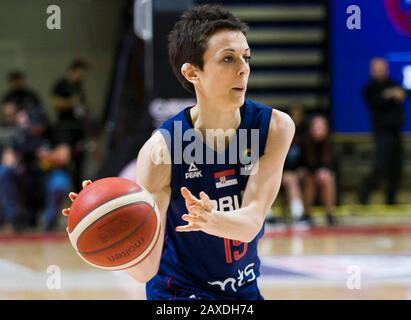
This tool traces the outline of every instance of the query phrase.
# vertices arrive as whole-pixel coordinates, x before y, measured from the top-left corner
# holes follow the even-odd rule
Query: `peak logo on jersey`
[[[196,165],[192,162],[189,167],[188,172],[186,172],[185,177],[185,179],[201,178],[202,176],[201,171],[202,173],[202,171],[198,169]]]
[[[238,184],[238,181],[235,175],[235,169],[231,169],[227,170],[221,171],[214,173],[214,175],[216,187],[217,189]]]

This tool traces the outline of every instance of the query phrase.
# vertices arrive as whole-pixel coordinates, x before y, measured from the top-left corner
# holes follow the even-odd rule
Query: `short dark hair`
[[[77,59],[73,61],[72,62],[69,67],[69,70],[73,70],[80,69],[87,70],[89,66],[87,61],[81,59]]]
[[[221,30],[225,29],[239,31],[245,35],[248,30],[248,26],[238,18],[233,15],[230,11],[219,5],[200,5],[192,8],[184,12],[180,18],[176,23],[168,38],[168,42],[169,60],[174,73],[184,88],[193,93],[195,92],[193,84],[186,80],[181,73],[181,67],[185,62],[190,63],[196,66],[202,70],[204,65],[203,55],[207,49],[208,40],[212,35]]]

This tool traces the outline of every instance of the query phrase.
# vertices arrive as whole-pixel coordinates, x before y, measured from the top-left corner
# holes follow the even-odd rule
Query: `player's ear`
[[[194,84],[198,79],[198,75],[196,67],[192,64],[190,63],[184,63],[181,67],[181,72],[182,74],[187,80],[188,81]]]

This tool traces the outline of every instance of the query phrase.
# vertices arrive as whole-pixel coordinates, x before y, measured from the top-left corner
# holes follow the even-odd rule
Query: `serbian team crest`
[[[228,169],[230,170],[226,170],[214,173],[215,182],[216,186],[217,189],[238,184],[238,181],[235,175],[235,169]]]

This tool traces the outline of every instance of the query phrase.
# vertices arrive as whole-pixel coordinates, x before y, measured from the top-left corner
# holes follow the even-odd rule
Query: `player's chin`
[[[239,103],[242,105],[244,103],[245,97],[245,90],[236,90],[232,89],[230,92],[230,100],[234,102],[235,100],[236,104]]]

